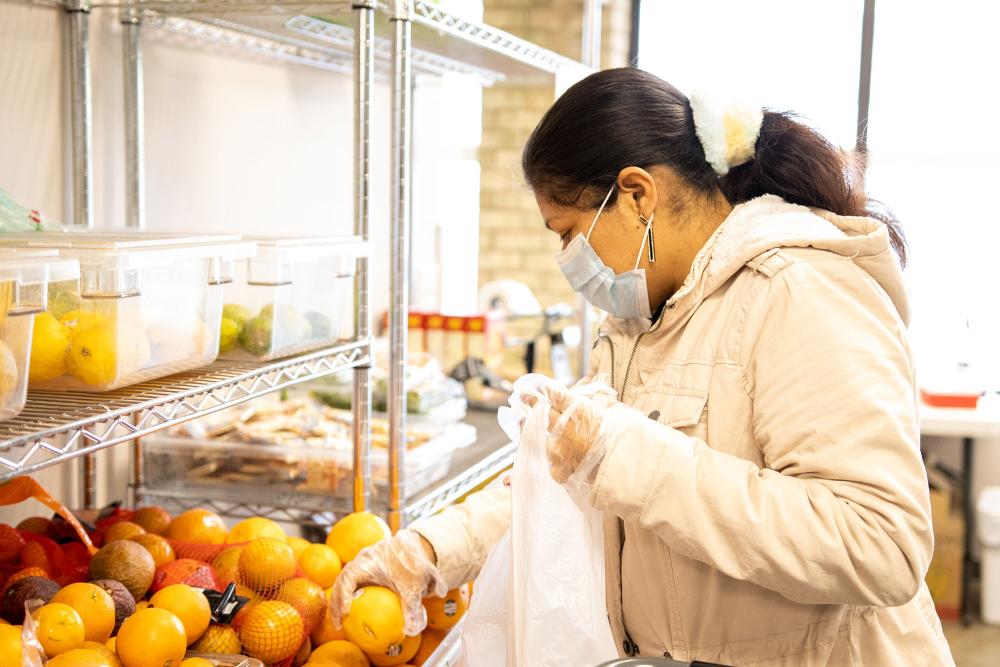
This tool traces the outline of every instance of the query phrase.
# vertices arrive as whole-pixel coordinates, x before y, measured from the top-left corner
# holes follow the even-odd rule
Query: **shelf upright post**
[[[121,10],[120,19],[122,27],[125,147],[126,151],[126,226],[141,229],[145,227],[144,172],[144,96],[142,58],[140,38],[141,22],[138,11],[133,7],[126,7]]]
[[[374,42],[375,0],[365,0],[355,4],[356,18],[354,65],[354,160],[354,233],[367,242],[369,238],[370,190],[370,155],[372,142],[371,107],[375,77],[374,62]],[[356,261],[355,288],[355,339],[367,339],[369,363],[353,370],[353,439],[354,445],[353,476],[353,508],[355,512],[368,510],[370,500],[370,465],[372,396],[369,376],[374,352],[371,343],[371,316],[369,304],[369,288],[368,257],[359,257]]]
[[[72,154],[72,225],[84,228],[93,228],[92,196],[93,192],[92,147],[92,104],[89,45],[89,18],[91,7],[91,0],[67,0],[64,8],[67,13],[70,97],[70,111]],[[86,454],[82,461],[82,506],[87,509],[96,507],[96,462],[93,454]]]
[[[410,225],[412,129],[411,125],[412,79],[411,63],[412,47],[411,40],[413,9],[412,0],[393,0],[391,21],[393,26],[392,51],[392,205],[390,235],[390,297],[390,371],[388,396],[389,428],[388,470],[389,474],[388,515],[390,527],[394,532],[402,527],[404,497],[404,460],[406,453],[406,412],[407,408],[405,378],[407,359],[407,339],[409,288],[409,245]]]
[[[581,63],[596,70],[600,68],[601,54],[602,12],[603,0],[584,0],[584,8],[581,53]],[[589,304],[582,295],[577,295],[578,325],[581,333],[580,340],[578,377],[584,377],[589,370],[591,347],[593,340],[592,322]]]

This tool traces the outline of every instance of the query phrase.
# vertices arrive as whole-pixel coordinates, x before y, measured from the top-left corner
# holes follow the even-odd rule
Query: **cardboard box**
[[[926,581],[939,615],[944,620],[957,620],[961,612],[961,588],[963,569],[965,522],[961,508],[960,496],[948,489],[932,489],[930,491],[930,498],[935,541],[934,553],[926,577]]]

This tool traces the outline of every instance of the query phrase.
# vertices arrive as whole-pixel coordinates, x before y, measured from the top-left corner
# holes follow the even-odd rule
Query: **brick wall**
[[[520,168],[520,152],[530,132],[554,100],[552,81],[546,85],[520,86],[505,84],[484,91],[483,140],[479,153],[482,168],[479,285],[500,278],[514,278],[528,284],[544,307],[559,302],[575,303],[574,297],[552,257],[558,250],[558,240],[545,229],[530,191],[524,184]],[[581,56],[583,0],[485,0],[485,21],[576,60]],[[629,52],[631,0],[605,0],[602,21],[602,67],[626,66]]]

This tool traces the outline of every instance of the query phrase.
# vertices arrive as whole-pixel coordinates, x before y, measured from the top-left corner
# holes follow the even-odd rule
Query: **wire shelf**
[[[301,382],[351,368],[370,365],[370,347],[367,338],[265,365],[242,362],[219,361],[203,368],[101,394],[73,392],[29,392],[28,402],[23,412],[13,419],[0,423],[0,482],[137,438],[167,427],[226,408]]]
[[[407,503],[404,509],[405,521],[407,523],[433,515],[453,502],[512,465],[516,454],[516,445],[508,443],[479,460],[464,467],[460,473],[451,477],[437,487]]]

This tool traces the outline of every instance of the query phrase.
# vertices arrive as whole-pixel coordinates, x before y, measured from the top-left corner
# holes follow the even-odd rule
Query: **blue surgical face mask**
[[[633,270],[617,275],[600,258],[590,244],[589,239],[614,189],[614,184],[599,208],[586,236],[579,234],[555,257],[563,273],[573,290],[583,295],[588,302],[616,317],[625,318],[651,318],[645,270],[638,268],[654,216],[650,215],[643,233],[642,240]]]

